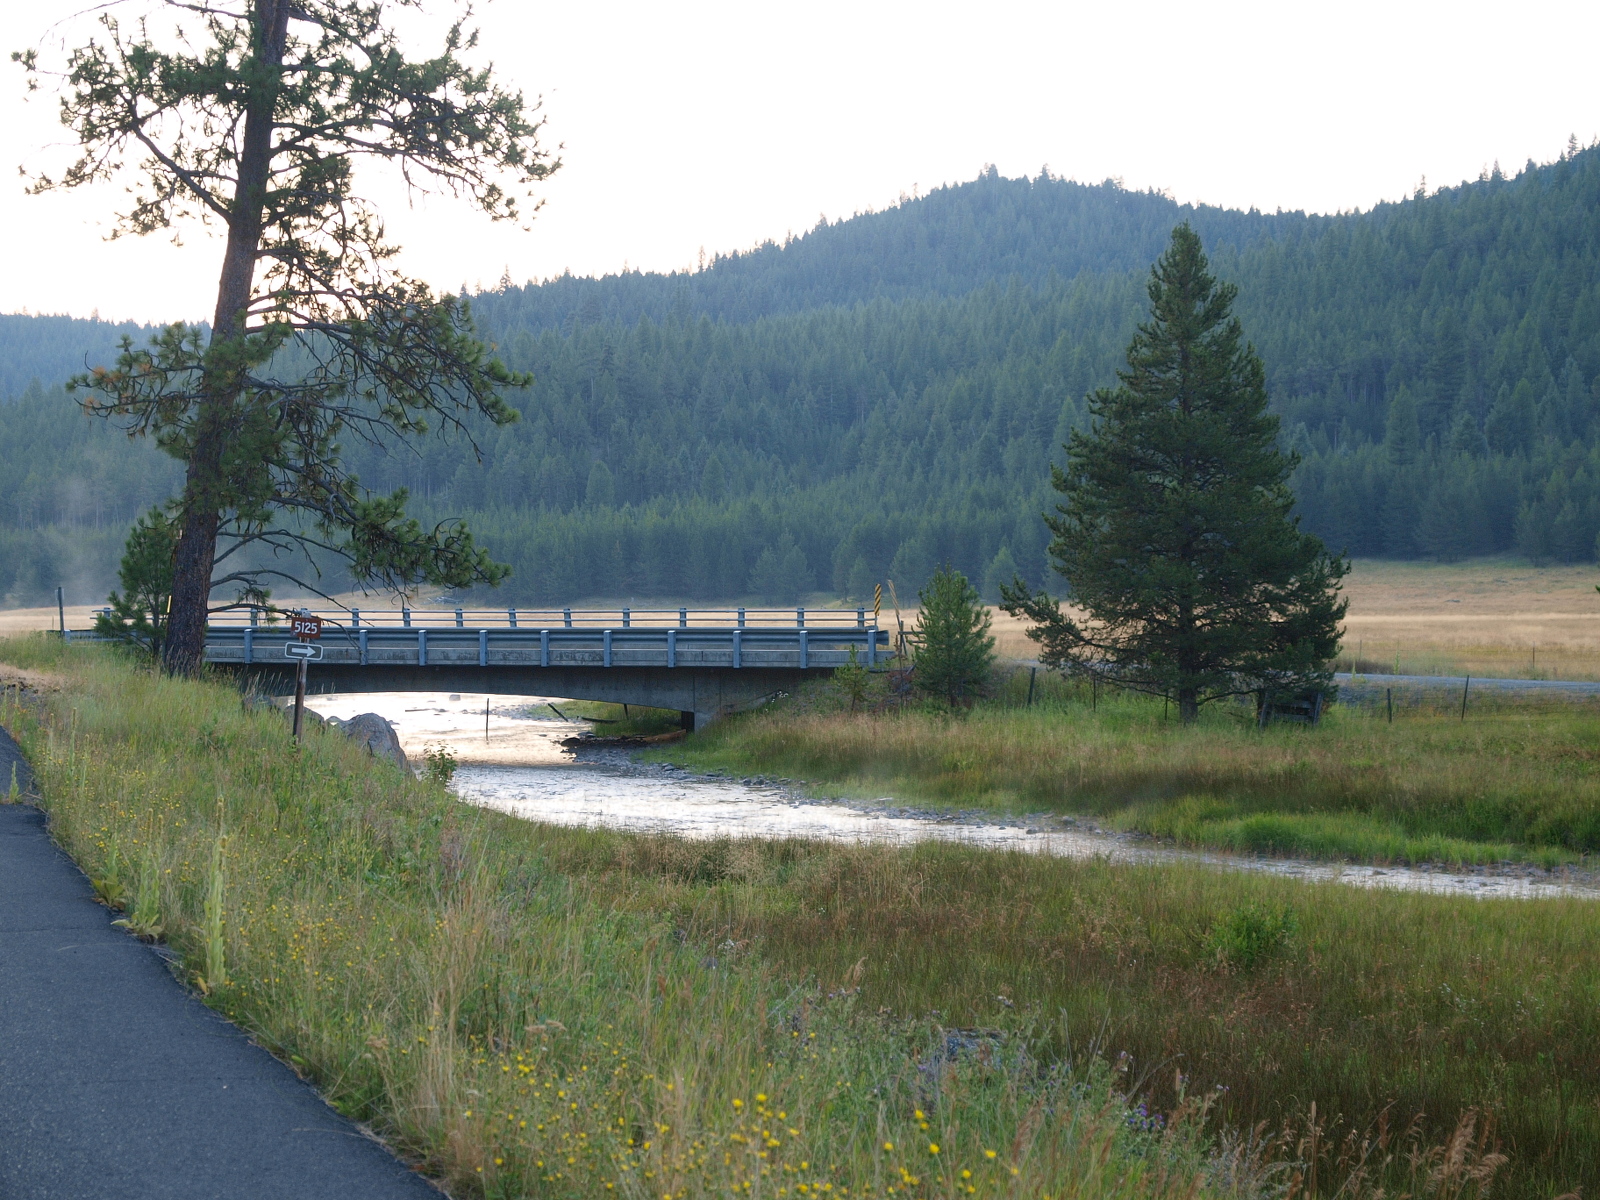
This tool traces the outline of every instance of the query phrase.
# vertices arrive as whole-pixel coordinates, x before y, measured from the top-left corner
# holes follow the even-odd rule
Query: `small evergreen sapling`
[[[969,703],[984,691],[993,667],[995,640],[990,634],[991,617],[978,592],[964,575],[947,564],[939,568],[919,594],[921,609],[917,630],[918,647],[915,659],[915,684],[922,692],[945,699],[952,708]]]
[[[853,644],[849,649],[847,663],[834,670],[833,681],[843,694],[849,698],[852,712],[858,711],[867,694],[870,680],[869,673],[860,662],[856,648]]]
[[[119,569],[122,592],[113,591],[108,598],[111,612],[98,614],[95,623],[95,633],[129,642],[159,658],[167,627],[168,605],[172,589],[178,525],[157,507],[139,518],[129,535]]]

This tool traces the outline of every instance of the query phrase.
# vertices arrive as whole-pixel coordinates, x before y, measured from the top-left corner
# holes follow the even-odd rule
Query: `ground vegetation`
[[[960,848],[683,840],[541,826],[472,807],[318,730],[293,754],[278,713],[246,711],[228,690],[141,673],[97,651],[38,640],[0,645],[4,658],[55,672],[64,690],[3,712],[37,766],[55,834],[93,877],[164,938],[206,998],[317,1083],[341,1110],[368,1121],[465,1196],[540,1196],[761,1194],[1123,1196],[1425,1195],[1535,1197],[1588,1186],[1599,1174],[1595,1120],[1593,905],[1577,899],[1536,904],[1379,893],[1191,867],[1131,868]]]

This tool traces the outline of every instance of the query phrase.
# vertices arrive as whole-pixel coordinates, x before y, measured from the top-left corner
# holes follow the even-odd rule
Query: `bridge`
[[[408,691],[476,692],[614,702],[680,711],[686,728],[697,728],[845,665],[853,648],[862,666],[879,667],[891,656],[889,636],[864,609],[752,609],[472,610],[460,609],[311,610],[324,620],[320,660],[308,664],[308,694]],[[294,639],[282,618],[253,609],[221,614],[208,628],[205,661],[218,670],[240,676],[265,694],[292,694],[297,664],[284,651]]]

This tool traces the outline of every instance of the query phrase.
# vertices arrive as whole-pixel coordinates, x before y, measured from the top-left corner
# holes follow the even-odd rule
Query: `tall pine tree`
[[[1028,635],[1040,643],[1045,664],[1095,674],[1127,687],[1173,699],[1183,720],[1192,721],[1206,701],[1247,693],[1277,694],[1328,685],[1346,603],[1337,592],[1349,564],[1299,529],[1287,480],[1297,460],[1277,447],[1278,419],[1268,412],[1264,368],[1230,311],[1237,289],[1212,278],[1199,238],[1186,222],[1176,228],[1149,281],[1150,316],[1130,342],[1119,386],[1090,396],[1092,427],[1069,440],[1067,470],[1053,469],[1053,483],[1065,499],[1046,520],[1052,532],[1051,562],[1067,582],[1072,610],[1018,582],[1003,589],[1005,610],[1035,622]]]

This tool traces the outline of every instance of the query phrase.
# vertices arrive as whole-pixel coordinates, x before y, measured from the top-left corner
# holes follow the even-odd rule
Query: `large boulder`
[[[394,728],[388,720],[376,713],[363,713],[339,724],[340,730],[376,757],[389,760],[404,770],[409,770],[409,764]]]

